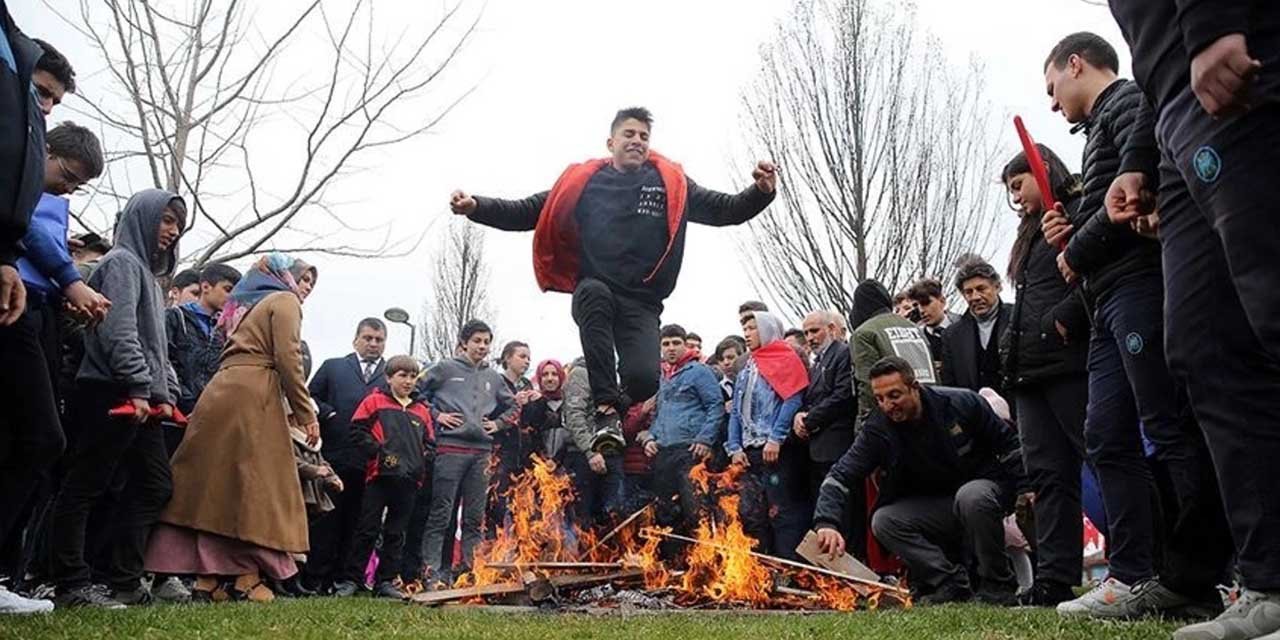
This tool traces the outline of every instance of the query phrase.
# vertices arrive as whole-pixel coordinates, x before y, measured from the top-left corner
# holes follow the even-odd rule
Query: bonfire
[[[528,471],[513,477],[507,496],[511,518],[495,537],[478,547],[472,569],[458,578],[452,589],[415,595],[413,600],[429,605],[449,602],[550,604],[560,606],[674,608],[728,608],[829,610],[847,611],[880,606],[881,602],[910,607],[909,597],[902,587],[883,583],[864,569],[858,576],[811,553],[808,557],[817,564],[800,563],[759,553],[757,541],[747,534],[739,515],[738,482],[743,470],[735,465],[717,474],[702,463],[692,469],[691,479],[706,505],[699,517],[699,525],[686,537],[657,525],[652,503],[634,513],[601,536],[579,529],[568,516],[574,500],[571,478],[550,461],[535,456]],[[680,549],[674,556],[662,557],[663,547]]]

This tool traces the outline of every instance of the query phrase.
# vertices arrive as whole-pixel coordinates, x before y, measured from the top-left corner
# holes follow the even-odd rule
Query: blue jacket
[[[67,243],[69,224],[69,201],[64,198],[44,193],[37,204],[23,242],[27,250],[26,255],[18,260],[18,266],[21,276],[29,291],[35,293],[34,298],[48,300],[56,299],[66,287],[82,279],[71,257]]]
[[[781,444],[790,430],[794,416],[802,405],[804,393],[797,393],[784,401],[763,376],[759,375],[754,360],[750,360],[739,374],[734,389],[734,394],[729,423],[727,450],[731,455],[748,447],[753,448],[762,446],[769,442]],[[754,385],[751,401],[750,420],[746,419],[743,413],[746,391]]]
[[[723,396],[715,375],[709,367],[694,360],[690,360],[661,382],[657,398],[656,415],[648,433],[660,447],[670,447],[698,443],[713,447],[717,435],[719,422],[724,413]]]

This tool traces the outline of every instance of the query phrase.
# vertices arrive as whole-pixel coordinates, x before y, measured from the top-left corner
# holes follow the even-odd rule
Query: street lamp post
[[[398,307],[393,307],[387,309],[384,313],[384,318],[391,323],[406,325],[410,330],[410,356],[415,358],[416,334],[416,326],[410,322],[410,314],[405,310]]]

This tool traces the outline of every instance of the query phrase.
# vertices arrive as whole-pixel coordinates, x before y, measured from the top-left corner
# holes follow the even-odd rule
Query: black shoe
[[[1013,585],[994,584],[981,586],[976,594],[976,600],[984,604],[1003,607],[1009,607],[1017,605],[1016,590]]]
[[[1067,585],[1049,581],[1037,581],[1028,589],[1016,597],[1018,606],[1035,607],[1055,607],[1059,604],[1076,598],[1074,591]]]
[[[103,585],[86,585],[71,589],[59,594],[55,599],[55,607],[59,609],[68,608],[93,608],[111,610],[125,609],[127,606],[108,596],[108,591]]]
[[[406,597],[404,593],[399,590],[393,583],[385,581],[377,584],[374,589],[373,594],[374,598],[384,598],[404,601]]]
[[[335,583],[333,589],[333,596],[344,598],[354,596],[358,590],[358,585],[352,581],[347,580],[345,581],[340,581]]]
[[[154,598],[151,590],[144,585],[140,584],[131,589],[116,589],[112,591],[110,597],[121,604],[130,607],[145,606],[153,604]]]
[[[919,598],[918,603],[922,605],[939,605],[956,602],[966,602],[973,599],[973,591],[965,584],[960,584],[953,580],[944,584],[932,592]]]

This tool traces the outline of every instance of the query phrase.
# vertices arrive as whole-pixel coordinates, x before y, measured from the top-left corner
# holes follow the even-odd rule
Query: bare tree
[[[911,8],[873,0],[799,0],[792,14],[779,24],[774,39],[762,49],[762,72],[743,95],[750,157],[774,158],[780,170],[780,196],[772,208],[754,221],[743,246],[758,287],[796,317],[815,309],[833,308],[848,316],[853,288],[865,278],[876,278],[892,291],[923,275],[946,276],[959,254],[986,250],[997,215],[989,206],[994,182],[991,177],[1000,149],[991,142],[992,108],[984,97],[979,66],[956,68],[946,63],[939,43],[921,34]]]
[[[358,170],[357,160],[429,132],[470,90],[436,89],[477,28],[480,12],[464,13],[465,0],[444,0],[433,25],[395,22],[399,34],[383,37],[375,19],[371,0],[309,0],[287,4],[286,19],[270,34],[241,0],[80,0],[77,16],[66,15],[47,0],[45,5],[83,35],[103,57],[110,90],[85,98],[84,110],[119,140],[108,157],[108,173],[92,203],[105,215],[100,226],[81,218],[80,223],[101,229],[132,191],[145,185],[173,190],[190,198],[187,224],[199,231],[187,240],[184,252],[195,265],[277,250],[364,256],[402,255],[415,247],[421,236],[399,229],[395,240],[388,224],[361,228],[333,190],[343,177]],[[134,184],[144,174],[146,185]]]
[[[484,254],[485,246],[483,230],[461,219],[455,219],[450,222],[447,234],[442,237],[431,277],[431,297],[424,301],[422,316],[425,320],[419,328],[419,355],[430,363],[453,356],[461,328],[468,320],[479,319],[492,323],[493,311],[488,299],[489,268]]]

